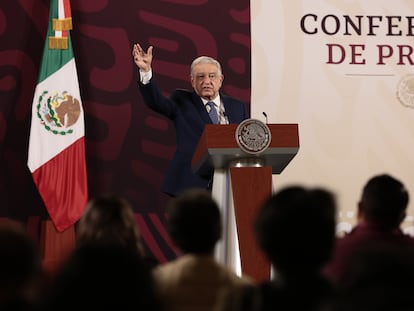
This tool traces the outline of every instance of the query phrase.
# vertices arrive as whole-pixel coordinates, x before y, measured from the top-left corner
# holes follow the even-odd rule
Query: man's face
[[[195,66],[191,77],[191,83],[193,88],[198,95],[203,98],[207,100],[213,99],[217,96],[219,91],[221,87],[224,76],[218,72],[218,68],[214,64],[204,63]]]

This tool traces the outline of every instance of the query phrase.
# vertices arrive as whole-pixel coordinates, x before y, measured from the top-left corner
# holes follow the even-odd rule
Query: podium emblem
[[[235,136],[237,143],[241,150],[247,153],[252,154],[257,154],[262,152],[268,148],[270,144],[271,140],[271,132],[268,126],[264,123],[259,120],[255,119],[246,119],[239,124],[235,132]]]

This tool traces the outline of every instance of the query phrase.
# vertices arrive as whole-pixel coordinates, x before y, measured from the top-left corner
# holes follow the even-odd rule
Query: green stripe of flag
[[[74,57],[73,53],[71,40],[70,36],[70,32],[68,30],[68,49],[49,49],[49,45],[48,40],[49,36],[56,36],[52,28],[53,23],[52,22],[54,18],[58,18],[58,1],[52,0],[50,4],[50,12],[48,28],[47,34],[45,42],[38,80],[39,83],[57,71]]]

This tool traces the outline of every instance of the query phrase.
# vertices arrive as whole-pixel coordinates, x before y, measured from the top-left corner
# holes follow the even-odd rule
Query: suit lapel
[[[200,97],[194,92],[192,94],[192,100],[196,109],[198,112],[202,120],[206,123],[212,123],[212,122],[204,105]]]
[[[235,113],[233,109],[234,107],[235,106],[231,104],[229,99],[227,96],[220,94],[220,95],[222,99],[225,111],[225,113],[228,119],[229,123],[235,123]]]

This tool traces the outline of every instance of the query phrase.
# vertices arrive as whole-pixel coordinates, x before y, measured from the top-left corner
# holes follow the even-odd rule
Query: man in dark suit
[[[135,63],[139,69],[140,75],[139,88],[145,102],[149,108],[165,116],[174,122],[176,133],[176,150],[169,167],[162,187],[162,191],[172,196],[176,196],[181,192],[189,188],[207,188],[211,186],[213,171],[207,176],[196,175],[192,170],[191,163],[192,157],[206,124],[216,123],[221,124],[233,123],[237,124],[249,117],[244,103],[234,98],[224,95],[220,91],[224,77],[220,63],[211,57],[203,56],[196,58],[191,65],[190,79],[193,90],[176,89],[169,97],[164,96],[158,87],[152,72],[151,64],[153,57],[151,45],[145,52],[139,44],[134,44],[132,53]]]

